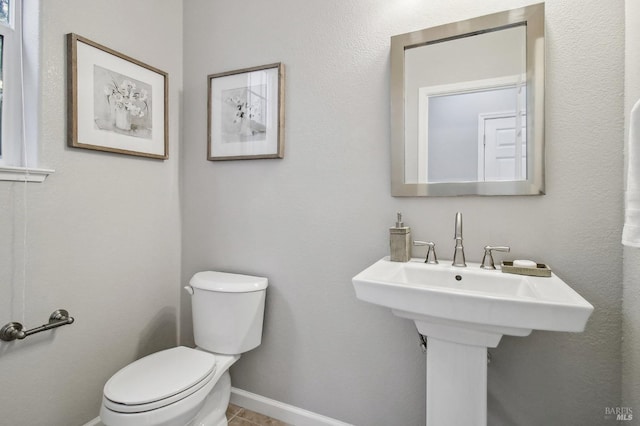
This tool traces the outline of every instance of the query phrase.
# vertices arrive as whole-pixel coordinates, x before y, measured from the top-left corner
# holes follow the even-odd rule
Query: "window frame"
[[[0,23],[0,33],[3,37],[2,59],[3,71],[2,75],[3,83],[2,122],[1,130],[2,155],[0,159],[0,181],[13,181],[42,182],[53,170],[37,168],[38,112],[37,106],[39,78],[38,74],[39,62],[38,54],[39,48],[39,1],[10,0],[9,24]],[[22,18],[28,16],[28,21]]]
[[[0,166],[16,166],[21,164],[19,148],[23,144],[14,142],[21,139],[22,133],[22,116],[21,112],[22,106],[22,79],[20,67],[21,23],[21,10],[20,6],[21,0],[9,0],[9,24],[0,23],[0,34],[3,38],[2,55],[2,81],[3,87],[1,139],[2,149],[0,159]]]

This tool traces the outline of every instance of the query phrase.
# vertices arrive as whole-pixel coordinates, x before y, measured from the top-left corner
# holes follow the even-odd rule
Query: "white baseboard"
[[[335,419],[318,414],[287,404],[233,387],[231,389],[231,403],[293,425],[298,426],[354,426]]]
[[[296,426],[354,426],[349,424],[287,404],[236,388],[232,387],[230,401],[234,404]],[[82,426],[103,426],[99,417],[97,417]]]

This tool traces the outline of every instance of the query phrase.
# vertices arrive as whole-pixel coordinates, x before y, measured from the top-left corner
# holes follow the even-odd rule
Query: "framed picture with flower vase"
[[[168,74],[158,69],[80,36],[71,32],[67,35],[68,119],[68,145],[74,147],[160,159],[168,159]]]
[[[213,161],[222,160],[263,159],[284,158],[284,66],[281,62],[267,65],[208,75],[208,148],[207,159]]]

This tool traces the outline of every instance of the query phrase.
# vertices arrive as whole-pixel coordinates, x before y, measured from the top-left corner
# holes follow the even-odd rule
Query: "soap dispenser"
[[[396,262],[408,262],[411,257],[411,232],[409,227],[404,226],[402,219],[402,215],[399,211],[397,214],[397,220],[395,226],[390,228],[390,260]]]

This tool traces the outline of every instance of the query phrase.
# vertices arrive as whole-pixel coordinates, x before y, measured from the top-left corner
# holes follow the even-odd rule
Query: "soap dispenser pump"
[[[402,215],[399,211],[397,214],[397,220],[395,226],[390,228],[390,260],[396,262],[408,262],[411,257],[411,234],[410,227],[404,226],[402,219]]]

